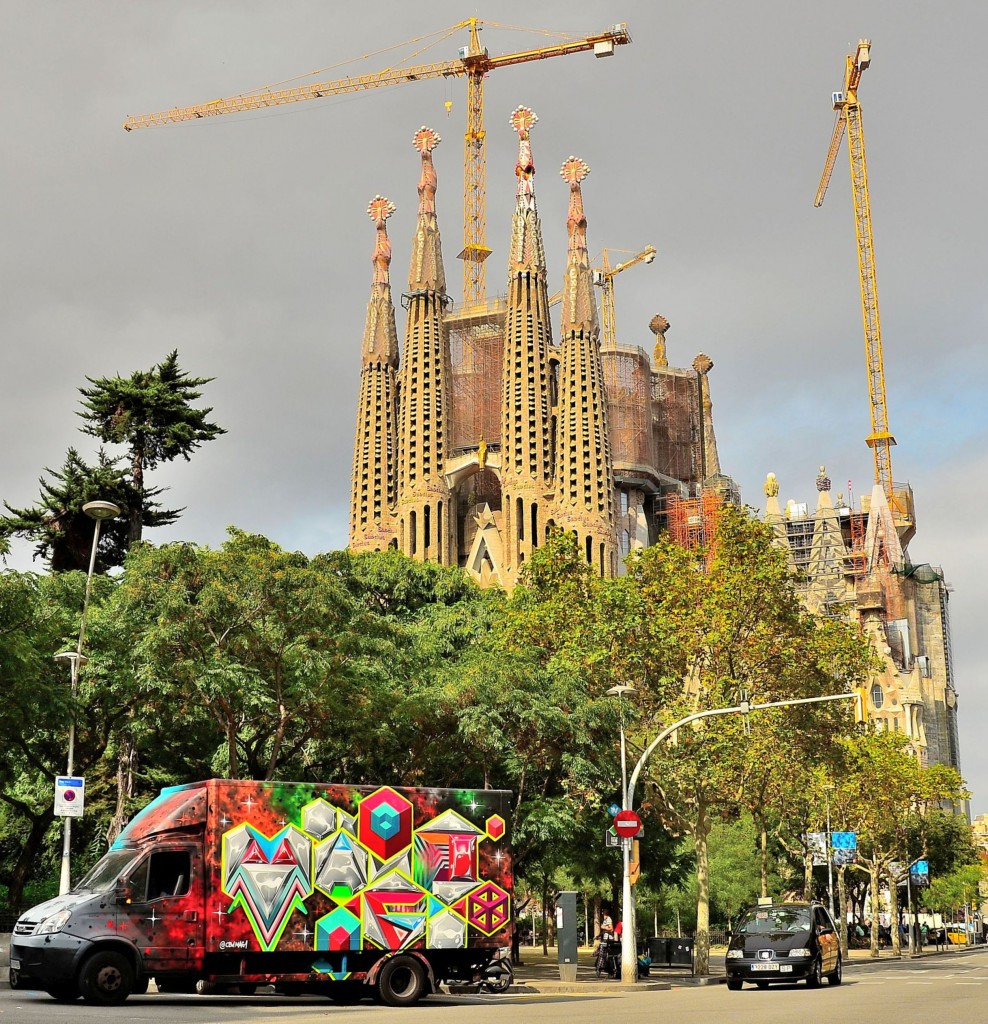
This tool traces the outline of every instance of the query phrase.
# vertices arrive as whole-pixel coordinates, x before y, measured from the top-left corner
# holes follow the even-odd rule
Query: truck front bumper
[[[22,987],[30,987],[33,983],[42,989],[50,985],[63,984],[75,976],[76,967],[83,954],[84,948],[90,945],[89,941],[66,933],[60,932],[41,936],[12,936],[10,948],[10,969],[17,972]]]

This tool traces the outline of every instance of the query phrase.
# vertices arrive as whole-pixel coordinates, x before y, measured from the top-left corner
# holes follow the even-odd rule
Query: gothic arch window
[[[882,708],[884,701],[884,692],[882,686],[877,682],[872,685],[870,694],[872,703],[876,709]]]

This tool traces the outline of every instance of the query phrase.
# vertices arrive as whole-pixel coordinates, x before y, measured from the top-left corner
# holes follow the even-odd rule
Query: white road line
[[[933,982],[917,981],[907,981],[906,984],[909,985],[933,985]]]

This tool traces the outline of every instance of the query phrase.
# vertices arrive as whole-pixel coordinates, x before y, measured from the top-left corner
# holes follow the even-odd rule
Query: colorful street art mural
[[[132,822],[123,841],[133,842],[186,826],[205,825],[204,870],[219,882],[206,887],[207,947],[217,951],[248,948],[262,951],[307,949],[332,953],[409,949],[460,949],[468,946],[507,944],[511,919],[511,866],[506,827],[507,794],[502,792],[216,781],[166,792]]]

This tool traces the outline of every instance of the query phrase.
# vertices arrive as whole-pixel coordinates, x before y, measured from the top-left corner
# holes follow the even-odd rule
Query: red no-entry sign
[[[623,810],[617,813],[613,820],[614,829],[621,838],[632,838],[636,836],[642,827],[642,822],[636,813],[630,810]]]

